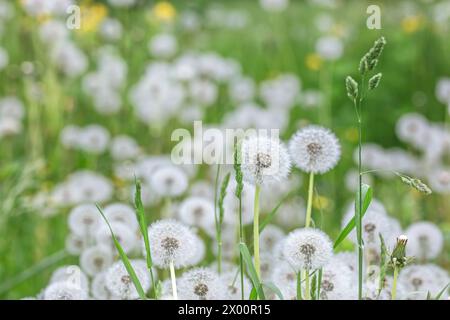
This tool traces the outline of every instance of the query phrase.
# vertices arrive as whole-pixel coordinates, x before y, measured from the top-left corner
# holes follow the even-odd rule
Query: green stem
[[[218,271],[219,275],[221,273],[222,257],[222,248],[221,233],[221,229],[219,225],[218,210],[218,204],[217,200],[218,194],[218,187],[220,172],[220,164],[218,164],[217,167],[216,175],[215,179],[214,200],[214,212],[215,220],[216,232],[218,251]]]
[[[301,272],[300,270],[297,274],[297,300],[301,300],[303,299],[302,296],[302,292],[301,285],[302,279]]]
[[[363,256],[362,227],[362,220],[361,216],[362,208],[362,103],[364,95],[364,83],[365,79],[364,75],[362,76],[360,97],[358,100],[358,106],[355,100],[355,109],[357,110],[358,126],[358,163],[359,185],[358,208],[356,216],[357,241],[358,243],[358,299],[361,300],[362,298],[363,274]]]
[[[396,300],[397,286],[397,282],[398,274],[399,270],[397,266],[395,266],[394,269],[393,281],[391,293],[391,298],[392,300]]]
[[[259,204],[260,190],[260,186],[256,184],[255,188],[254,209],[254,222],[253,226],[254,246],[254,262],[257,275],[260,280],[260,274],[260,266],[259,233]]]
[[[314,174],[315,173],[311,172],[309,178],[308,198],[307,205],[306,218],[305,222],[305,226],[307,229],[310,225],[311,221],[312,205],[313,198],[314,180]]]
[[[305,300],[311,300],[310,291],[310,283],[309,270],[306,270],[305,275]]]
[[[176,300],[178,300],[177,292],[176,279],[175,271],[173,261],[170,261],[170,272],[172,288],[173,299]]]

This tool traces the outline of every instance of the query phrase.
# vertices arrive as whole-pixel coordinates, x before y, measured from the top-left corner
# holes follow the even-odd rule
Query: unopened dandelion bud
[[[432,190],[424,183],[421,180],[417,179],[411,179],[412,187],[419,191],[420,192],[425,194],[428,195],[432,193]]]
[[[348,97],[353,100],[357,99],[358,95],[358,84],[351,76],[347,76],[346,81],[346,88]]]
[[[381,79],[382,75],[380,72],[369,79],[369,89],[372,90],[378,87],[379,84]]]
[[[401,235],[397,238],[397,242],[395,247],[391,255],[391,264],[395,267],[403,267],[406,263],[407,260],[406,255],[406,246],[408,239],[406,235]]]

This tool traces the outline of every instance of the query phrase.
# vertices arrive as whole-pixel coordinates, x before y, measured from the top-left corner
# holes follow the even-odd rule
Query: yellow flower
[[[413,33],[417,31],[421,26],[423,21],[422,17],[418,16],[410,16],[405,18],[401,21],[401,23],[402,29],[407,33]]]
[[[176,14],[176,10],[174,7],[170,2],[166,1],[160,1],[153,7],[152,12],[152,13],[158,20],[167,22],[172,21]]]
[[[91,32],[96,31],[101,23],[107,15],[107,7],[102,4],[83,4],[80,6],[81,16],[81,27],[78,31],[85,32]]]
[[[318,54],[314,53],[310,54],[308,54],[305,62],[307,67],[311,70],[316,71],[320,69],[322,65],[322,59]]]
[[[348,141],[352,142],[356,142],[358,139],[358,130],[355,128],[348,128],[344,133],[344,138]]]
[[[313,207],[318,210],[325,210],[330,207],[331,203],[331,200],[325,196],[315,195],[313,199]]]

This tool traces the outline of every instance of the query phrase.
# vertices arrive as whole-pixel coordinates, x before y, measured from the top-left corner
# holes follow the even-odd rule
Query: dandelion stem
[[[176,281],[175,269],[174,266],[173,261],[170,261],[170,272],[172,288],[173,299],[176,300],[178,300],[177,292]]]
[[[305,300],[309,300],[311,299],[310,292],[310,283],[309,270],[306,270],[305,275]]]
[[[254,208],[254,222],[253,226],[254,246],[254,261],[256,272],[259,279],[260,277],[260,262],[259,241],[259,204],[260,190],[260,186],[256,185],[255,189]]]
[[[303,298],[302,299],[302,294],[301,290],[302,291],[301,287],[302,277],[301,273],[302,273],[300,270],[297,274],[297,300],[302,300]]]
[[[396,265],[394,268],[393,281],[391,292],[391,298],[392,300],[396,300],[397,286],[397,281],[399,269]]]
[[[309,179],[308,196],[307,208],[306,215],[305,227],[307,228],[309,227],[311,222],[312,204],[313,197],[314,183],[314,173],[312,172],[311,171]]]

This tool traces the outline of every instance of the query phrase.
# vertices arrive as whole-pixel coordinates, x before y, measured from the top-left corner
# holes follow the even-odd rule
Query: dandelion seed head
[[[121,222],[115,221],[109,223],[115,236],[125,252],[128,253],[132,251],[136,247],[138,239],[137,234],[127,225]],[[97,244],[110,248],[115,251],[115,245],[109,228],[105,223],[96,231],[95,237]]]
[[[88,291],[89,285],[89,280],[85,273],[81,270],[79,266],[75,265],[69,265],[60,267],[53,272],[50,279],[50,283],[62,282],[66,282],[78,287],[82,288],[83,290]]]
[[[328,262],[332,255],[332,245],[328,236],[323,232],[317,229],[306,228],[302,229],[298,229],[290,233],[285,240],[283,253],[286,260],[297,270],[303,270],[301,269],[312,270],[317,269],[323,266]]]
[[[89,276],[93,276],[101,272],[110,266],[113,262],[113,256],[110,248],[101,245],[97,245],[86,249],[81,253],[80,258],[80,266]]]
[[[348,265],[338,259],[333,257],[329,262],[323,269],[320,295],[320,299],[325,300],[345,300],[352,299],[356,298],[354,292],[352,285],[354,279],[353,274]]]
[[[237,269],[234,265],[231,270],[224,272],[220,275],[221,280],[225,285],[227,289],[228,297],[231,300],[241,300],[241,281],[240,277],[236,278],[236,273]],[[248,278],[244,275],[243,281],[244,283],[244,297],[249,297],[252,286]]]
[[[285,236],[285,235],[282,229],[274,225],[267,225],[261,233],[260,236],[260,250],[262,251],[273,252],[274,249],[280,240],[281,241]]]
[[[185,272],[179,280],[178,286],[180,298],[188,300],[221,300],[227,298],[227,288],[217,273],[208,268],[196,268],[186,272]]]
[[[339,143],[335,135],[327,129],[317,126],[309,126],[298,131],[291,139],[289,145],[289,152],[294,165],[303,171],[322,174],[334,168],[340,159],[341,152]]]
[[[405,290],[405,299],[425,300],[428,292],[433,296],[436,296],[450,280],[447,272],[443,269],[433,264],[426,264],[424,265],[411,265],[406,267],[400,272],[398,280],[400,284],[404,286]],[[446,293],[443,298],[445,299],[448,295],[448,293]]]
[[[283,262],[277,264],[274,268],[271,276],[271,280],[277,287],[282,288],[295,288],[297,283],[297,271],[287,262],[283,261]]]
[[[187,190],[188,184],[188,179],[184,171],[178,167],[172,166],[165,166],[155,170],[151,177],[150,183],[152,190],[162,197],[174,197],[179,196]]]
[[[88,299],[88,295],[87,291],[76,285],[72,283],[65,281],[56,282],[52,283],[44,290],[43,297],[44,300],[84,300]]]
[[[98,210],[95,205],[89,204],[84,204],[75,207],[69,214],[68,220],[68,224],[71,231],[75,234],[79,236],[87,236],[93,233],[98,226],[101,218],[100,214]]]
[[[125,300],[131,300],[138,299],[139,295],[130,276],[127,271],[125,266],[122,261],[117,261],[107,269],[105,276],[106,280],[106,287],[112,294]],[[137,277],[143,288],[145,293],[150,287],[150,280],[148,270],[147,270],[145,261],[141,260],[131,260],[130,262],[135,272]]]
[[[208,199],[201,197],[189,197],[182,201],[179,207],[178,212],[179,217],[182,222],[186,224],[204,228],[206,229],[214,226],[214,205],[212,201]]]
[[[107,287],[106,284],[106,271],[102,271],[104,272],[97,273],[94,277],[91,283],[91,293],[93,297],[94,298],[100,300],[116,300],[120,298],[115,296],[114,296]]]
[[[196,244],[198,244],[193,233],[189,228],[174,220],[161,220],[154,223],[150,226],[148,231],[149,235],[149,240],[151,244],[151,248],[152,258],[155,265],[161,268],[167,268],[172,261],[176,269],[182,267],[183,267],[191,263],[196,254],[197,248]]]
[[[442,251],[444,244],[444,238],[443,234],[439,228],[434,224],[430,222],[425,221],[421,221],[410,225],[406,231],[406,235],[408,238],[408,244],[406,247],[406,251],[409,256],[413,256],[421,261],[433,259],[439,256]]]
[[[284,146],[278,139],[265,137],[249,136],[242,141],[241,150],[241,167],[244,180],[253,185],[274,182],[286,179],[289,174],[291,165],[290,159],[286,149]]]
[[[110,222],[118,222],[123,223],[128,226],[132,230],[137,230],[138,226],[138,223],[134,209],[130,206],[126,204],[120,203],[116,203],[106,206],[103,210],[103,212],[109,223]]]

